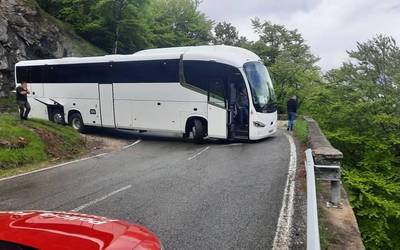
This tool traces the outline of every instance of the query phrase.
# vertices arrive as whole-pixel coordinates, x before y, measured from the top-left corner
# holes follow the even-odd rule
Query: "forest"
[[[400,194],[400,48],[392,37],[378,34],[366,41],[358,41],[355,45],[355,49],[347,52],[351,60],[343,62],[340,67],[323,73],[317,64],[319,58],[314,55],[299,31],[255,17],[251,20],[254,31],[258,36],[258,41],[249,41],[246,37],[240,36],[237,28],[228,22],[216,23],[199,10],[200,0],[36,0],[43,10],[67,23],[81,36],[106,52],[125,54],[148,48],[216,44],[233,45],[249,49],[260,56],[272,75],[278,100],[278,112],[285,113],[287,98],[293,95],[299,96],[300,114],[312,116],[319,124],[334,146],[344,152],[343,171],[343,182],[357,217],[364,243],[367,249],[392,249],[400,246]]]

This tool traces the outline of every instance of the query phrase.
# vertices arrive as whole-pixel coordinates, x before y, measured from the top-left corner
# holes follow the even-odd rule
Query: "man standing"
[[[288,121],[288,125],[287,129],[288,131],[292,131],[293,129],[297,114],[297,98],[296,96],[292,96],[287,103]]]
[[[22,81],[20,87],[19,85],[16,89],[16,98],[19,109],[20,114],[20,118],[22,121],[22,119],[26,120],[28,119],[28,115],[31,109],[30,105],[27,99],[27,95],[30,93],[28,89],[27,88],[27,83],[26,81]]]

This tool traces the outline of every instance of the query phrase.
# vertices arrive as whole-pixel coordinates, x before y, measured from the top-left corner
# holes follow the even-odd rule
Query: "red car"
[[[133,225],[123,221],[110,219],[102,217],[71,212],[26,211],[0,212],[0,250],[80,250],[123,250],[127,249],[132,250],[162,250],[160,242],[154,234],[142,226],[138,225]]]

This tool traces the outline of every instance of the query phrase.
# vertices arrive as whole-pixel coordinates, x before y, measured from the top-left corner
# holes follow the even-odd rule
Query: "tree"
[[[238,45],[239,43],[239,34],[237,30],[232,24],[224,22],[220,22],[214,27],[214,31],[215,35],[213,39],[213,43],[215,44],[234,45]]]
[[[199,1],[189,0],[154,0],[150,6],[151,11],[148,22],[150,23],[151,43],[154,47],[166,47],[187,46],[207,44],[211,41],[212,36],[211,31],[213,22],[205,17],[205,15],[198,10]]]
[[[268,66],[273,78],[278,101],[278,112],[285,112],[286,108],[286,102],[290,95],[298,95],[301,103],[305,99],[307,95],[303,95],[306,86],[321,81],[319,71],[319,67],[314,64],[319,60],[311,52],[309,46],[305,42],[300,33],[296,30],[287,30],[284,26],[271,23],[267,21],[263,23],[257,18],[252,20],[253,27],[255,31],[259,36],[259,40],[255,42],[242,45],[251,50],[260,56],[264,63]]]
[[[81,30],[82,36],[110,53],[131,53],[147,47],[150,45],[148,35],[149,30],[146,24],[147,0],[101,0],[93,7],[91,17],[92,21],[84,25]]]
[[[149,31],[147,26],[148,6],[148,0],[37,0],[41,7],[57,18],[72,25],[77,32],[86,39],[109,53],[131,53],[150,46],[149,39]]]
[[[393,249],[400,245],[400,230],[398,226],[400,222],[400,50],[393,38],[379,35],[374,38],[362,43],[357,43],[357,49],[348,53],[352,60],[343,64],[340,68],[329,71],[325,77],[327,83],[310,88],[310,97],[305,105],[306,109],[317,119],[332,143],[344,153],[343,176],[350,195],[350,200],[356,214],[366,248],[371,249]]]

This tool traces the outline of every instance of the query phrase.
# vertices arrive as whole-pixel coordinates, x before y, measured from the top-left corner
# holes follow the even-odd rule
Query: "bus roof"
[[[242,48],[222,45],[209,45],[205,46],[178,47],[143,50],[129,55],[110,55],[91,57],[69,57],[57,59],[34,60],[22,61],[17,63],[16,66],[25,66],[48,65],[66,64],[89,63],[119,62],[124,61],[132,61],[162,59],[179,59],[183,53],[184,60],[195,60],[214,61],[223,63],[238,67],[242,67],[245,62],[252,61],[259,61],[260,59],[257,55],[250,51]]]

